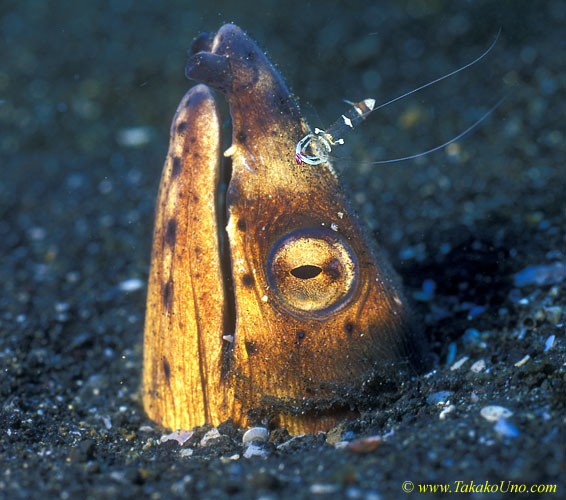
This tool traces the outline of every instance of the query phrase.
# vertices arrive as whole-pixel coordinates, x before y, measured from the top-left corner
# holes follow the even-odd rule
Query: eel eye
[[[311,314],[318,317],[327,315],[346,304],[352,296],[358,281],[358,264],[354,252],[344,239],[335,232],[322,228],[307,228],[293,231],[279,239],[270,251],[267,264],[268,283],[282,302],[285,308],[293,312]]]

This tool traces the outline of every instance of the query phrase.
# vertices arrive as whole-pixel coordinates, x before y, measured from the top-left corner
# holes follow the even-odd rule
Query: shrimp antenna
[[[496,44],[501,34],[501,27],[500,27],[494,40],[487,50],[475,59],[467,64],[445,75],[427,83],[417,88],[403,94],[380,105],[372,108],[371,112],[372,112],[385,107],[397,101],[409,96],[456,74],[466,69],[482,60],[486,56],[489,54]],[[350,102],[346,101],[344,102],[348,103]]]
[[[457,141],[471,132],[483,122],[502,104],[506,97],[502,97],[501,99],[476,121],[466,129],[456,136],[448,141],[427,151],[405,157],[390,159],[366,163],[363,164],[370,165],[392,163],[415,159],[438,151]]]

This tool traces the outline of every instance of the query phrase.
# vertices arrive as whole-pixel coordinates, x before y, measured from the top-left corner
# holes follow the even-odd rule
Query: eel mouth
[[[229,236],[227,232],[228,217],[227,194],[232,175],[232,162],[230,158],[223,155],[219,160],[218,166],[219,172],[217,184],[214,188],[217,229],[217,238],[219,255],[220,273],[224,295],[224,303],[222,323],[223,335],[221,362],[221,378],[226,381],[232,367],[236,329],[236,300],[232,270],[231,254]],[[193,40],[188,52],[189,58],[185,71],[187,78],[200,81],[209,85],[215,74],[230,72],[228,58],[213,54],[222,39],[220,32],[215,35],[204,31]],[[221,131],[221,140],[225,145],[228,141],[226,131]],[[212,85],[218,90],[228,90]]]

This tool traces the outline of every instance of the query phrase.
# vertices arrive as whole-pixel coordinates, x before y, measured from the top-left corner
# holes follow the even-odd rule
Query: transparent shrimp
[[[309,133],[296,144],[295,156],[297,164],[305,163],[311,165],[317,165],[327,162],[334,146],[344,145],[343,135],[366,119],[370,114],[384,107],[448,78],[472,66],[480,61],[491,52],[498,40],[501,32],[501,27],[494,40],[485,52],[469,63],[451,72],[375,107],[375,99],[367,98],[358,102],[344,101],[352,107],[326,130],[315,128],[313,133]],[[427,151],[400,158],[372,162],[368,164],[379,164],[397,162],[416,158],[439,150],[457,141],[469,133],[478,126],[496,110],[505,98],[502,98],[475,122],[462,132],[448,141]]]

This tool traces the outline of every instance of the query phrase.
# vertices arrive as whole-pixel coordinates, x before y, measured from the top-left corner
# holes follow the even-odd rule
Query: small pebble
[[[378,493],[374,491],[370,491],[365,493],[365,500],[382,500],[382,496]]]
[[[268,440],[269,436],[269,431],[264,427],[252,427],[245,432],[242,438],[242,442],[245,443],[256,441],[263,442]]]
[[[135,291],[140,289],[144,286],[144,282],[140,279],[134,278],[130,279],[128,279],[122,282],[117,286],[120,291],[129,292]]]
[[[555,325],[559,323],[561,319],[563,313],[564,307],[562,306],[549,306],[544,308],[544,312],[546,319]]]
[[[347,441],[339,441],[335,443],[334,444],[334,448],[337,449],[343,449],[347,448],[350,443]]]
[[[354,487],[348,487],[345,492],[345,497],[349,500],[358,500],[363,498],[363,492],[360,488]]]
[[[478,345],[481,341],[481,335],[482,335],[480,331],[475,329],[476,328],[468,328],[464,333],[462,339],[464,342],[464,344],[474,346]]]
[[[418,301],[428,302],[434,299],[435,292],[436,288],[436,283],[432,280],[428,279],[423,281],[421,290],[414,292],[413,295],[414,299]]]
[[[504,407],[496,405],[490,405],[482,408],[480,412],[481,416],[488,421],[492,422],[496,422],[503,418],[508,418],[514,415],[512,411]]]
[[[561,282],[566,276],[566,264],[562,262],[556,262],[552,264],[546,265],[530,266],[519,272],[514,275],[514,282],[515,286],[520,287],[526,286],[534,284],[541,285],[557,283]]]
[[[356,453],[368,453],[376,450],[379,446],[382,440],[381,436],[376,435],[363,438],[353,441],[348,444],[348,448],[351,452]]]
[[[481,314],[486,311],[486,307],[482,306],[476,306],[471,309],[470,310],[467,317],[468,321],[473,319]]]
[[[125,147],[138,147],[147,144],[151,139],[151,129],[148,127],[131,127],[129,128],[125,128],[118,131],[116,139],[119,144]]]
[[[310,488],[310,493],[313,494],[330,494],[335,493],[340,490],[339,489],[338,485],[334,484],[313,483]]]
[[[455,371],[457,370],[465,364],[469,359],[469,357],[468,356],[464,356],[464,357],[455,362],[450,368],[451,371]]]
[[[128,484],[128,481],[126,477],[126,473],[122,471],[114,471],[109,474],[110,478],[117,482],[125,484]]]
[[[505,418],[500,418],[493,427],[496,433],[502,436],[512,438],[517,437],[521,434],[516,427]]]
[[[31,239],[37,241],[43,240],[46,236],[46,232],[44,228],[40,227],[33,227],[29,229],[28,234]]]
[[[457,347],[455,343],[451,343],[448,347],[448,351],[446,363],[447,365],[451,365],[454,361],[456,357]]]
[[[485,370],[486,366],[485,360],[481,359],[475,362],[474,362],[470,368],[471,371],[475,373],[479,373]]]
[[[110,417],[106,416],[103,416],[102,418],[104,425],[107,430],[110,430],[112,427],[112,423]]]
[[[187,457],[192,455],[193,453],[193,449],[191,448],[184,448],[180,450],[179,455],[182,457]]]
[[[221,435],[218,430],[217,428],[212,428],[214,429],[209,430],[203,437],[200,442],[200,446],[208,446],[214,443],[214,441],[221,439]]]
[[[350,441],[354,439],[355,438],[355,434],[353,431],[349,430],[344,432],[343,431],[342,437],[344,440],[348,440]]]
[[[68,303],[64,302],[57,302],[56,304],[55,302],[54,308],[57,313],[61,313],[66,312],[69,310],[70,306]]]
[[[544,352],[546,352],[553,347],[555,340],[555,335],[552,335],[548,337],[545,343],[545,347]]]

